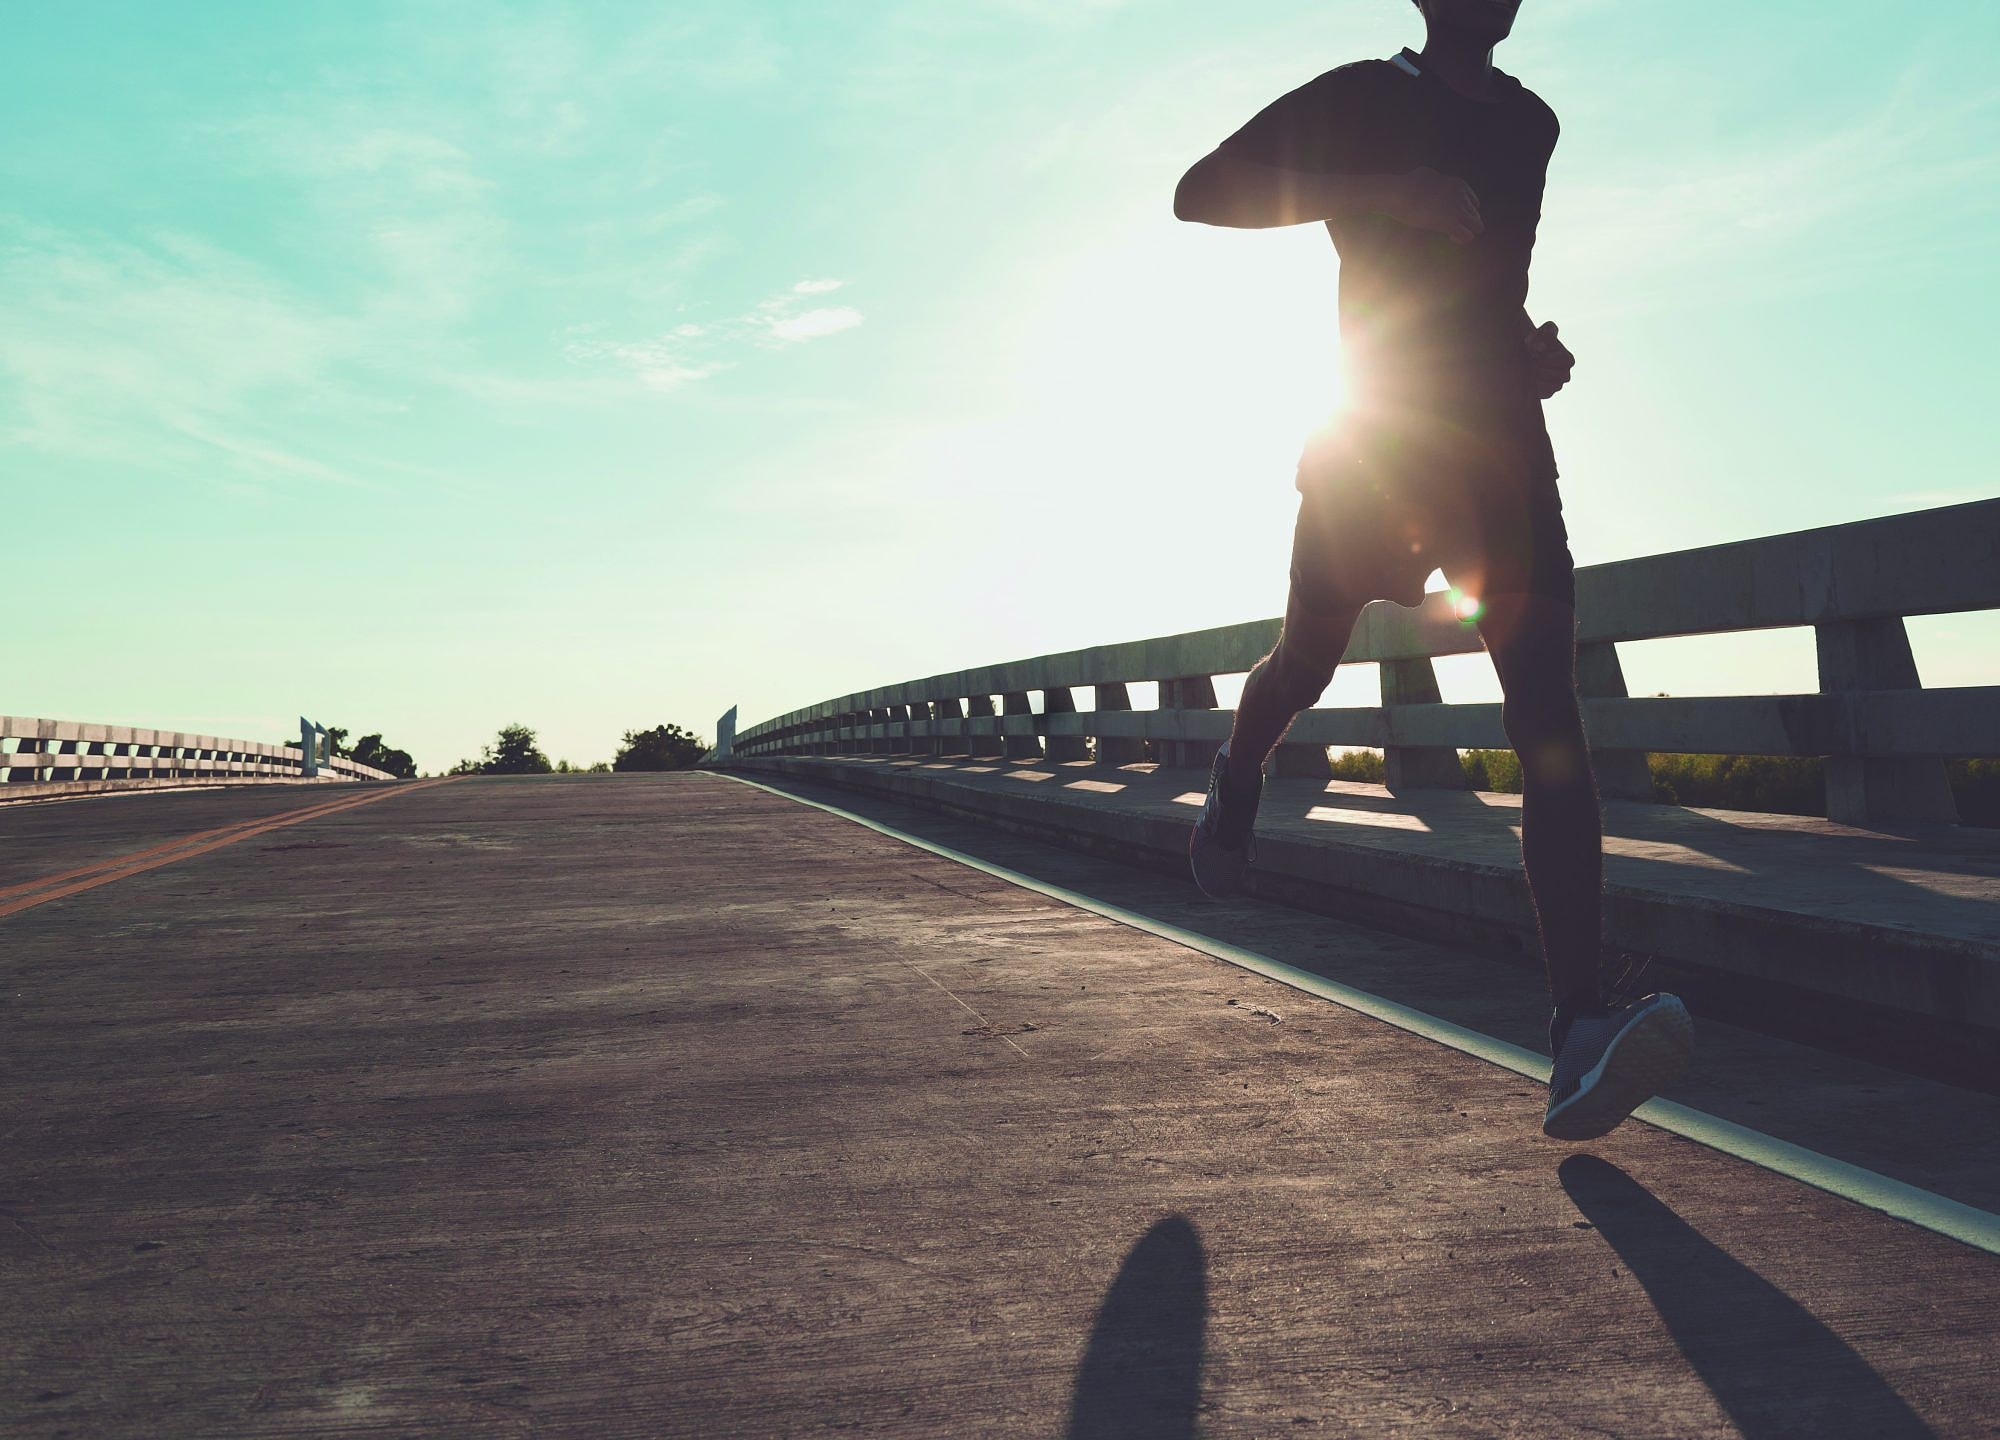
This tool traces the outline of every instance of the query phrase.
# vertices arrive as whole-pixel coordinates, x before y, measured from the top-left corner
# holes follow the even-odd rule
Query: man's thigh
[[[1495,595],[1484,600],[1477,626],[1508,701],[1521,708],[1519,701],[1541,700],[1574,703],[1575,689],[1576,614],[1573,605],[1559,598],[1527,592]]]
[[[1375,599],[1388,598],[1410,606],[1420,602],[1425,575],[1432,561],[1404,538],[1397,512],[1376,500],[1327,485],[1303,490],[1293,543],[1283,645],[1293,660],[1328,675],[1343,657],[1359,610]]]
[[[1575,601],[1574,561],[1569,545],[1561,498],[1555,479],[1520,479],[1499,475],[1488,485],[1469,492],[1462,519],[1466,522],[1450,531],[1442,567],[1451,585],[1484,603],[1512,596],[1552,602],[1554,607],[1573,608]],[[1551,606],[1535,605],[1531,611],[1554,613]]]
[[[1279,647],[1290,662],[1321,678],[1330,677],[1343,658],[1365,600],[1336,597],[1331,600],[1321,593],[1306,598],[1295,585],[1288,601]]]

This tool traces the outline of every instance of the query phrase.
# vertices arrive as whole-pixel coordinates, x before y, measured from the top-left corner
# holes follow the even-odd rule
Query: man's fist
[[[1566,385],[1573,371],[1575,358],[1559,340],[1557,326],[1549,321],[1529,333],[1523,340],[1529,355],[1531,373],[1539,399],[1549,399]]]
[[[1484,232],[1478,197],[1467,182],[1422,166],[1395,178],[1383,205],[1383,213],[1405,225],[1444,234],[1460,244],[1469,243]]]

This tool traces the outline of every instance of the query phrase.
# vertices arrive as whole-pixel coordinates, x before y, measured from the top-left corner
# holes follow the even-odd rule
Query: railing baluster
[[[1100,763],[1116,766],[1142,762],[1146,760],[1146,741],[1140,736],[1110,736],[1101,734],[1096,737],[1097,758]],[[1101,712],[1130,712],[1132,707],[1127,686],[1124,682],[1106,682],[1095,685],[1095,708]]]
[[[1957,821],[1957,810],[1943,759],[1873,758],[1851,755],[1829,755],[1824,762],[1827,814],[1830,819],[1849,824],[1890,821]],[[1819,623],[1815,628],[1820,689],[1824,693],[1870,690],[1919,690],[1922,686],[1903,620],[1897,617]]]
[[[1050,730],[1045,739],[1046,757],[1051,762],[1089,761],[1090,756],[1086,737],[1080,734],[1057,735]],[[1068,687],[1049,687],[1044,689],[1044,719],[1058,715],[1073,715],[1077,713],[1072,692]]]
[[[1393,792],[1415,789],[1465,789],[1469,787],[1456,748],[1434,746],[1386,746],[1384,760],[1386,786]],[[1385,707],[1443,704],[1432,661],[1427,658],[1387,660],[1379,665],[1381,698]]]
[[[1183,710],[1216,709],[1217,703],[1211,676],[1201,675],[1178,677],[1160,682],[1161,710]],[[1163,765],[1207,770],[1221,746],[1221,740],[1191,739],[1159,741]]]
[[[1008,759],[1038,760],[1042,758],[1041,746],[1034,734],[1020,735],[1009,733],[1004,736],[1003,755]],[[1003,694],[1003,715],[1008,716],[1032,716],[1033,712],[1028,695],[1020,690]]]
[[[972,734],[968,737],[968,755],[979,758],[993,758],[1006,754],[1002,736],[983,734]],[[995,715],[991,694],[979,694],[967,697],[968,719],[991,718]]]
[[[1628,750],[1598,750],[1593,747],[1591,754],[1592,769],[1600,796],[1650,801],[1655,795],[1646,753]],[[1576,654],[1577,688],[1581,699],[1628,699],[1628,692],[1615,644],[1611,642],[1579,644]]]

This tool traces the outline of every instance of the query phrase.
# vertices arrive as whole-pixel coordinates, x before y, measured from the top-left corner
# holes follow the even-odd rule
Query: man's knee
[[[1572,733],[1581,734],[1581,718],[1579,701],[1573,685],[1548,684],[1530,687],[1516,686],[1504,694],[1501,721],[1510,741],[1559,739]]]
[[[1276,679],[1278,692],[1294,710],[1303,710],[1315,704],[1330,684],[1335,666],[1295,654],[1295,648],[1282,639],[1267,661]]]
[[[1503,728],[1522,765],[1524,780],[1555,786],[1578,785],[1589,780],[1589,757],[1576,693],[1569,687],[1553,687],[1524,694],[1508,695],[1502,706]]]

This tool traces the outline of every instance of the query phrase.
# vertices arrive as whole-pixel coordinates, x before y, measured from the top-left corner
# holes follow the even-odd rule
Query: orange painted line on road
[[[217,850],[263,833],[451,782],[449,777],[442,777],[257,821],[195,847],[125,865],[43,893],[28,895],[0,905],[0,918],[116,881]]]
[[[1,888],[0,899],[42,889],[66,880],[106,870],[124,867],[142,859],[187,846],[234,831],[280,820],[299,820],[352,803],[356,796],[344,795],[333,800],[321,801],[298,810],[281,812],[274,816],[253,817],[203,831],[190,833],[150,847]]]

